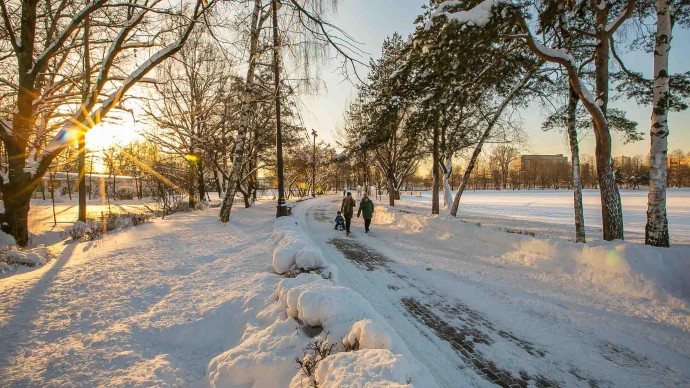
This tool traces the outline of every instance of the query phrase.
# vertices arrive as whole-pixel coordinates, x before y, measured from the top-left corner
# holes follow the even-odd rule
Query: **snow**
[[[376,321],[369,319],[363,319],[355,323],[348,334],[343,339],[343,345],[351,347],[357,346],[360,349],[391,349],[391,345],[392,341],[387,331]]]
[[[318,248],[312,248],[313,244],[309,238],[294,220],[289,217],[283,217],[275,221],[273,231],[274,239],[278,241],[273,254],[273,267],[276,273],[283,274],[292,269],[299,269],[308,271],[327,267],[326,262],[321,252]]]
[[[315,373],[319,386],[324,388],[349,386],[356,387],[399,387],[408,386],[412,378],[407,372],[411,369],[405,357],[391,352],[385,349],[365,349],[331,356],[321,361]]]
[[[440,16],[445,16],[451,21],[462,24],[475,25],[479,27],[484,27],[490,20],[493,14],[493,8],[507,0],[485,0],[469,10],[465,11],[448,12],[447,9],[462,3],[459,1],[443,1],[434,12],[432,12],[430,20],[426,25],[426,29],[429,29],[433,24],[433,19]]]
[[[458,215],[460,219],[497,229],[529,232],[542,236],[574,240],[575,233],[574,224],[573,193],[569,190],[466,190],[461,198]],[[621,194],[626,241],[643,242],[648,198],[647,190],[633,190],[621,189]],[[672,243],[690,244],[690,189],[668,189],[667,203],[669,227]],[[588,241],[601,238],[601,228],[602,222],[599,190],[586,188],[583,192],[583,207]],[[431,198],[429,192],[422,192],[422,197],[403,196],[402,208],[421,214],[429,213]]]
[[[562,386],[584,386],[594,382],[601,386],[686,386],[690,381],[690,290],[686,280],[690,275],[690,250],[687,245],[675,244],[670,249],[647,247],[638,243],[593,241],[580,245],[563,238],[518,234],[520,225],[530,230],[530,217],[543,216],[542,230],[558,229],[572,220],[561,216],[572,204],[572,193],[534,190],[527,192],[467,192],[461,203],[459,218],[430,215],[430,197],[413,198],[406,195],[391,208],[379,201],[370,233],[364,235],[360,219],[353,220],[353,235],[347,238],[327,227],[329,222],[313,216],[338,206],[339,197],[318,198],[296,212],[301,225],[320,246],[330,265],[336,268],[340,285],[356,291],[384,318],[384,332],[390,335],[393,352],[408,355],[397,350],[401,345],[409,349],[442,386],[485,385],[487,377],[473,362],[492,366],[512,375],[542,376]],[[680,191],[671,203],[669,214],[688,215],[686,192]],[[410,299],[429,311],[418,321],[409,309],[400,306]],[[369,269],[350,255],[376,251]],[[346,253],[332,243],[333,239],[357,245],[357,250]],[[364,319],[350,328],[344,342],[352,344]],[[624,206],[626,195],[637,203],[637,192],[624,192]],[[446,319],[444,325],[433,326],[438,319]],[[463,219],[482,220],[481,226]]]
[[[0,239],[4,240],[4,246],[0,247],[0,274],[12,274],[16,272],[26,272],[31,267],[38,267],[43,265],[50,260],[50,255],[47,248],[43,244],[31,249],[19,248],[13,245],[14,239],[10,236],[0,232]]]
[[[16,241],[15,240],[12,236],[1,231],[0,232],[0,248],[2,248],[16,245]]]
[[[217,221],[217,209],[177,214],[134,228],[111,234],[101,240],[53,245],[57,258],[30,272],[18,273],[0,280],[0,379],[4,384],[24,386],[203,386],[207,380],[206,371],[210,360],[239,343],[246,331],[263,324],[257,315],[267,303],[275,304],[274,292],[280,277],[270,272],[270,260],[273,244],[269,244],[275,209],[274,203],[265,203],[251,209],[235,209],[233,223],[223,225]],[[294,374],[294,358],[302,353],[300,348],[290,356]]]
[[[318,215],[339,207],[340,194],[298,203],[293,216],[274,220],[275,202],[266,200],[249,209],[236,208],[231,223],[219,223],[216,209],[177,214],[107,236],[103,239],[46,247],[58,257],[32,271],[0,277],[0,377],[9,386],[123,386],[300,387],[315,383],[325,387],[350,386],[489,386],[489,380],[476,364],[525,378],[523,385],[534,385],[541,376],[562,386],[687,386],[690,381],[690,248],[679,243],[666,250],[623,241],[577,244],[560,237],[510,233],[489,224],[531,227],[526,220],[543,215],[543,224],[558,230],[559,212],[565,212],[569,192],[532,191],[527,193],[499,192],[467,192],[461,203],[461,218],[429,215],[428,197],[404,197],[395,208],[378,202],[371,233],[363,234],[360,219],[353,220],[353,235],[347,237]],[[334,345],[332,353],[318,362],[312,377],[306,377],[294,359],[305,357],[307,347],[316,340]],[[327,271],[278,275],[273,259],[278,249],[296,248],[287,269],[297,269],[299,260],[310,269],[323,259]],[[671,191],[668,213],[688,217],[688,191]],[[467,221],[467,208],[484,213],[481,226]],[[425,317],[417,317],[405,301],[417,303]],[[346,253],[335,245],[337,241],[353,250]],[[526,219],[497,215],[502,211]]]

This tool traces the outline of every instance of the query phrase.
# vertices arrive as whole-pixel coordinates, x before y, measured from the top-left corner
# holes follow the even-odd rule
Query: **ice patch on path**
[[[412,366],[404,355],[394,353],[386,349],[366,349],[357,351],[334,354],[321,361],[315,372],[316,380],[321,388],[336,387],[397,387],[408,386],[414,380],[410,373]],[[419,383],[420,388],[426,386]]]

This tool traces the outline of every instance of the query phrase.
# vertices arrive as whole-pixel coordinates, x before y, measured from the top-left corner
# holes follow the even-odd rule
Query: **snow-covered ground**
[[[310,384],[295,361],[315,338],[338,346],[313,371],[321,387],[403,385],[420,387],[509,386],[690,386],[690,250],[685,244],[662,250],[625,242],[576,244],[562,239],[520,235],[443,216],[429,216],[427,207],[410,199],[391,209],[378,202],[371,233],[364,235],[362,221],[355,218],[352,238],[332,229],[341,196],[327,196],[298,203],[291,216],[274,223],[274,202],[263,202],[250,209],[235,207],[229,225],[217,221],[217,209],[179,214],[108,235],[103,240],[50,246],[57,258],[36,270],[0,279],[0,381],[11,386],[162,386],[301,387]],[[323,267],[320,274],[282,275],[275,273],[298,267]]]
[[[459,217],[467,221],[478,222],[484,225],[532,232],[542,235],[566,238],[574,240],[574,215],[572,191],[568,190],[481,190],[475,191],[469,190],[463,193],[459,209]],[[690,243],[690,189],[669,189],[667,203],[669,227],[672,242]],[[625,236],[628,241],[643,241],[647,207],[647,190],[621,190],[624,218]],[[583,191],[583,204],[587,236],[588,241],[601,238],[601,210],[598,190],[587,189]],[[421,192],[421,197],[403,194],[403,204],[419,208],[419,212],[430,212],[431,197],[430,192]]]
[[[271,273],[270,257],[274,246],[270,239],[274,207],[267,204],[248,210],[238,208],[233,211],[233,223],[224,225],[217,221],[217,208],[201,212],[175,214],[169,218],[111,234],[98,241],[53,246],[59,257],[39,269],[0,280],[0,385],[23,386],[197,386],[205,380],[207,365],[213,357],[234,346],[254,317],[253,312],[271,298],[280,277]]]
[[[35,246],[41,244],[53,244],[65,238],[65,229],[71,227],[78,218],[78,205],[76,195],[70,201],[67,196],[56,198],[55,211],[53,215],[53,205],[50,200],[32,199],[29,214],[30,245]],[[140,200],[123,200],[113,201],[110,205],[98,199],[87,202],[87,216],[97,217],[102,213],[139,213],[148,212],[147,206],[153,209],[158,207],[150,198]]]
[[[361,220],[355,220],[353,238],[347,238],[332,229],[332,220],[341,198],[320,198],[297,210],[300,218],[337,270],[341,283],[356,290],[384,315],[413,352],[431,371],[442,386],[454,386],[469,375],[471,385],[483,385],[497,377],[507,385],[532,382],[539,386],[561,385],[568,386],[687,386],[690,381],[690,250],[687,245],[678,245],[670,249],[658,249],[625,242],[577,244],[562,240],[515,234],[446,217],[425,215],[429,210],[410,206],[388,208],[379,202],[370,234],[364,234]]]

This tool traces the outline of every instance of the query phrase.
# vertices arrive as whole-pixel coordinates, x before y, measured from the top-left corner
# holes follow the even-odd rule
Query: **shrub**
[[[320,361],[332,354],[336,352],[337,343],[330,344],[325,340],[314,339],[305,348],[303,357],[300,359],[299,357],[295,358],[296,363],[298,364],[305,376],[309,377],[311,381],[311,384],[314,388],[318,386],[314,380],[313,375]]]
[[[133,190],[129,188],[121,188],[117,190],[115,194],[115,198],[121,200],[129,200],[133,199],[135,194]]]

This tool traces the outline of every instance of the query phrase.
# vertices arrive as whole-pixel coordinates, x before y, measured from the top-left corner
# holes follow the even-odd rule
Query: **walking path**
[[[387,218],[384,206],[378,206],[371,233],[364,235],[362,220],[353,221],[353,237],[347,237],[329,227],[340,198],[330,197],[306,202],[295,211],[315,241],[319,242],[327,257],[338,269],[339,281],[359,292],[379,310],[442,384],[449,387],[457,386],[457,382],[468,379],[478,385],[496,384],[503,387],[532,386],[542,387],[565,386],[677,386],[690,384],[690,335],[677,328],[607,309],[606,296],[553,287],[556,283],[546,275],[515,266],[508,266],[469,254],[449,249],[443,238],[428,238],[380,223]]]

